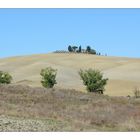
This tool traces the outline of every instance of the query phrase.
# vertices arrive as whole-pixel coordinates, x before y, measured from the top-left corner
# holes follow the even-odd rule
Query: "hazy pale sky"
[[[95,49],[103,54],[107,53],[108,55],[113,56],[121,56],[136,57],[140,57],[140,9],[0,9],[0,57],[7,57],[11,56],[35,54],[46,53],[51,52],[57,50],[67,50],[67,45],[81,45],[84,49],[88,44]]]

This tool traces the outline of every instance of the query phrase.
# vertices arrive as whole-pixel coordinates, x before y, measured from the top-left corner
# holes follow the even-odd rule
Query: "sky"
[[[25,55],[47,53],[52,52],[56,50],[67,50],[68,45],[81,46],[85,49],[88,44],[89,45],[98,52],[101,52],[101,54],[106,54],[110,56],[140,57],[140,9],[0,9],[0,58],[7,57]]]

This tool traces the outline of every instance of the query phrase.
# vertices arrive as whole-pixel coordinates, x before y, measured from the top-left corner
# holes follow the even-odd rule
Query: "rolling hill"
[[[40,82],[41,78],[40,74],[40,70],[48,66],[58,69],[57,79],[57,83],[56,88],[75,89],[81,91],[85,91],[85,87],[80,79],[79,75],[78,74],[79,69],[86,69],[90,68],[97,69],[101,70],[104,74],[104,78],[105,77],[109,78],[108,85],[107,83],[105,94],[113,96],[122,96],[133,95],[133,91],[135,87],[139,87],[140,89],[140,59],[133,58],[115,57],[102,56],[98,56],[83,54],[77,54],[61,53],[63,54],[55,53],[52,53],[48,54],[42,54],[38,55],[22,56],[12,57],[0,59],[0,70],[8,71],[13,77],[13,84],[22,84],[39,87],[41,86]]]

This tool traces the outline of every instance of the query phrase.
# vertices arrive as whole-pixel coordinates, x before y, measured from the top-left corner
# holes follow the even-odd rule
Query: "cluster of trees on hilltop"
[[[81,46],[77,47],[79,46],[75,46],[69,45],[66,52],[66,50],[57,50],[53,52],[56,53],[81,53],[90,54],[97,55],[101,55],[101,53],[96,51],[95,49],[91,48],[91,46],[86,46],[86,49],[83,49]],[[107,54],[104,55],[107,56]]]
[[[86,47],[86,49],[82,49],[82,47],[81,46],[77,47],[79,46],[73,46],[69,45],[68,48],[69,53],[70,52],[79,53],[85,53],[92,54],[96,55],[97,54],[96,50],[93,49],[89,46]],[[100,53],[99,54],[100,56]]]

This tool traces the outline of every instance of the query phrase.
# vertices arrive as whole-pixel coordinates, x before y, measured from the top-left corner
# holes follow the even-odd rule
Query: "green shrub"
[[[57,70],[50,67],[47,68],[43,69],[42,69],[40,74],[42,77],[42,82],[41,80],[42,86],[43,86],[47,88],[51,88],[55,85],[53,84],[57,84],[56,79]]]
[[[93,49],[91,49],[89,53],[92,54],[96,55],[96,51]]]
[[[10,84],[12,80],[12,76],[7,72],[0,71],[0,84]]]
[[[99,70],[95,70],[90,69],[83,71],[84,70],[80,70],[79,73],[80,76],[83,81],[83,82],[86,87],[88,92],[92,92],[99,93],[103,94],[104,89],[105,91],[104,87],[107,83],[107,80],[109,79],[103,79],[103,75]]]

